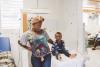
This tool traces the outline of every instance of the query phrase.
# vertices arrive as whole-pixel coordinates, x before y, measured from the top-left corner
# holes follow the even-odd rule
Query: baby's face
[[[59,41],[60,40],[62,39],[62,35],[58,34],[55,34],[55,39]]]

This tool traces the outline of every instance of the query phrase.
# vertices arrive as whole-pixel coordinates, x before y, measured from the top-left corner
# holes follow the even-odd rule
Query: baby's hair
[[[56,32],[56,34],[58,34],[62,36],[62,33],[60,32]]]

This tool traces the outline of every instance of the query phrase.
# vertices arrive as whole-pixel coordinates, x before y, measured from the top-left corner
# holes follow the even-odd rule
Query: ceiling
[[[85,3],[83,3],[83,5],[86,4],[85,7],[84,5],[82,11],[88,13],[92,13],[90,12],[95,13],[100,13],[100,0],[87,0],[87,2]]]

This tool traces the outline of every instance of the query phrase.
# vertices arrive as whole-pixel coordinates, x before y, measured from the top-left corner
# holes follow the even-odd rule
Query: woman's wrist
[[[28,47],[28,50],[31,51],[32,51],[32,48]]]
[[[30,51],[32,51],[32,48],[24,45],[21,45],[22,47]]]
[[[47,41],[51,44],[53,44],[54,43],[52,39],[50,39]]]

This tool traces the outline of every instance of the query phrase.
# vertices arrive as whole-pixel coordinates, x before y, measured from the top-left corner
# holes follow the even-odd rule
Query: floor
[[[87,54],[88,58],[86,62],[86,67],[100,67],[100,47],[96,47],[98,48],[95,50],[91,50],[91,48],[89,48],[87,49],[88,53],[88,56]]]

